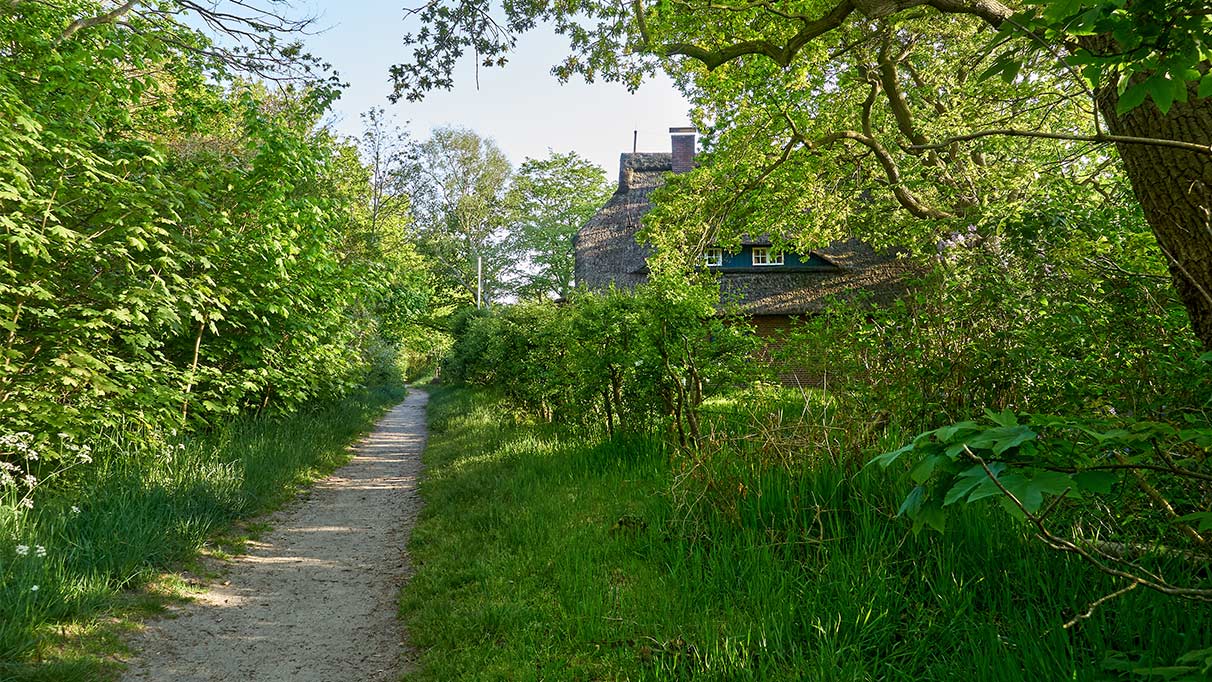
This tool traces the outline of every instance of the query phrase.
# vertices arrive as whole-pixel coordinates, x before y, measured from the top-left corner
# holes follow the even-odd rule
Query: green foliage
[[[738,321],[716,315],[717,289],[709,286],[666,287],[656,283],[640,286],[633,292],[575,293],[565,305],[543,302],[502,307],[491,312],[466,312],[454,327],[455,344],[444,366],[448,379],[499,388],[515,407],[540,419],[609,430],[644,431],[664,421],[682,441],[695,440],[700,432],[697,412],[705,399],[752,377],[748,355],[755,343],[748,329]]]
[[[605,203],[613,190],[603,170],[572,152],[563,154],[552,152],[547,159],[528,159],[522,163],[513,179],[507,198],[511,215],[512,247],[521,260],[516,275],[521,281],[516,290],[520,297],[531,299],[566,296],[571,292],[574,272],[574,238],[577,232]]]
[[[872,462],[886,468],[903,459],[911,465],[908,476],[917,484],[899,511],[914,520],[915,531],[926,525],[942,531],[946,508],[957,503],[971,503],[993,497],[1015,516],[1039,513],[1046,500],[1058,495],[1080,503],[1091,495],[1110,495],[1121,487],[1128,473],[1141,471],[1190,472],[1197,477],[1208,467],[1207,451],[1212,445],[1212,427],[1189,425],[1187,429],[1158,421],[1070,419],[1047,415],[1016,415],[1008,410],[998,413],[986,411],[985,420],[960,422],[920,434],[903,447],[876,457]],[[1175,511],[1204,530],[1208,525],[1205,511],[1184,509],[1187,503],[1198,505],[1207,503],[1199,494],[1183,495]],[[1115,503],[1124,512],[1128,501],[1118,494]]]
[[[323,89],[270,94],[260,87],[231,81],[220,65],[206,62],[183,39],[205,46],[205,38],[173,24],[172,41],[149,25],[146,32],[104,24],[60,42],[58,34],[77,12],[95,8],[91,2],[67,9],[47,3],[22,3],[0,15],[0,32],[9,48],[0,67],[0,105],[17,124],[0,132],[5,161],[0,199],[0,318],[4,319],[0,347],[0,421],[8,430],[33,432],[47,455],[55,453],[49,433],[80,436],[116,425],[177,426],[185,418],[212,425],[246,409],[292,409],[313,397],[340,394],[362,381],[376,336],[400,334],[407,315],[394,297],[409,289],[407,256],[385,254],[385,228],[366,226],[360,208],[366,172],[349,148],[315,126],[330,100]]]
[[[619,437],[607,442],[557,424],[518,424],[489,393],[442,388],[430,400],[431,437],[425,454],[428,476],[420,485],[426,505],[410,546],[419,570],[402,592],[401,611],[422,654],[420,680],[544,679],[717,680],[918,680],[1129,679],[1112,661],[1126,661],[1143,676],[1173,664],[1185,651],[1209,647],[1209,612],[1140,590],[1105,606],[1076,628],[1064,631],[1062,614],[1076,612],[1114,583],[1033,542],[996,510],[965,508],[946,533],[908,536],[893,516],[905,488],[877,471],[852,478],[804,436],[838,432],[841,425],[814,400],[786,413],[787,422],[806,409],[790,472],[749,416],[776,410],[787,396],[738,395],[735,410],[716,405],[717,415],[738,425],[725,446],[680,454],[655,437]]]
[[[1109,207],[1060,206],[1058,202],[1042,201],[1037,207],[965,228],[939,240],[929,269],[923,268],[907,296],[890,306],[837,305],[824,314],[804,321],[783,346],[784,358],[828,377],[835,395],[867,413],[886,415],[908,431],[918,432],[978,415],[983,407],[1047,413],[1117,413],[1158,417],[1181,406],[1200,405],[1211,381],[1206,363],[1197,362],[1200,346],[1188,329],[1184,310],[1172,294],[1161,257],[1150,245],[1151,237],[1137,217]]]
[[[508,244],[506,191],[514,169],[496,143],[464,128],[436,128],[427,140],[410,145],[407,161],[398,172],[409,189],[413,226],[419,250],[431,261],[444,301],[454,304],[476,304],[493,301],[508,292],[507,274],[516,258]]]
[[[1125,2],[1121,0],[1033,0],[1028,7],[1003,25],[994,43],[1001,43],[1014,34],[1028,33],[1032,37],[1003,52],[986,74],[1000,73],[1011,80],[1027,54],[1043,52],[1056,43],[1068,43],[1073,52],[1064,57],[1064,62],[1078,71],[1093,88],[1109,83],[1115,86],[1118,94],[1117,111],[1122,114],[1140,106],[1148,97],[1164,116],[1176,102],[1188,102],[1189,83],[1198,83],[1197,97],[1212,97],[1212,77],[1205,67],[1212,53],[1212,20],[1205,3],[1199,0],[1179,0],[1144,2]]]

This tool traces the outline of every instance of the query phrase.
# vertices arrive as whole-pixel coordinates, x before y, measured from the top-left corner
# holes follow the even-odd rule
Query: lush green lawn
[[[386,408],[402,399],[402,388],[383,388],[361,391],[342,400],[320,403],[284,419],[241,419],[219,433],[168,444],[159,452],[124,450],[119,439],[106,451],[97,451],[94,462],[72,484],[41,496],[35,509],[0,537],[0,680],[92,681],[112,678],[117,669],[113,656],[123,650],[119,635],[141,615],[159,609],[186,586],[181,580],[163,572],[191,559],[208,546],[214,552],[257,528],[235,522],[273,508],[292,497],[298,488],[349,461],[348,445],[369,429]],[[45,547],[45,556],[37,556],[37,547]],[[21,555],[17,546],[32,548]]]
[[[1168,663],[1185,651],[1212,644],[1212,610],[1136,590],[1068,631],[1060,625],[1115,586],[1076,561],[1047,552],[1000,515],[973,513],[943,535],[910,536],[906,524],[892,516],[903,493],[869,470],[848,478],[824,464],[797,476],[746,466],[743,456],[693,465],[649,440],[598,441],[545,426],[517,426],[496,401],[482,394],[443,387],[430,400],[431,438],[426,454],[425,509],[411,545],[418,572],[402,594],[401,611],[423,656],[422,680],[936,680],[1115,679],[1103,661],[1116,654]]]

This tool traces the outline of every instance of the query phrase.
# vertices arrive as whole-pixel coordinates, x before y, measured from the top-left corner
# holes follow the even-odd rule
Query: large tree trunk
[[[1188,312],[1196,335],[1206,349],[1212,350],[1212,154],[1144,144],[1121,144],[1117,147],[1136,196],[1168,263],[1175,286]],[[1116,115],[1116,83],[1110,83],[1098,93],[1099,107],[1111,134],[1189,142],[1212,148],[1212,98],[1196,99],[1196,83],[1190,83],[1188,102],[1176,102],[1165,116],[1150,100],[1123,115]]]

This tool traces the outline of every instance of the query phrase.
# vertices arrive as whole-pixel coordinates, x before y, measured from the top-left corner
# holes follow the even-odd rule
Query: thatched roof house
[[[591,289],[606,289],[612,283],[621,288],[629,288],[646,280],[648,272],[646,262],[651,250],[637,242],[636,235],[641,226],[641,218],[650,209],[649,194],[663,183],[663,176],[672,171],[672,153],[622,153],[620,161],[619,184],[613,196],[577,233],[574,240],[575,256],[574,279],[577,284]]]
[[[890,301],[904,292],[905,263],[888,254],[881,254],[857,239],[842,240],[805,254],[771,253],[772,242],[764,236],[742,239],[739,253],[726,253],[721,249],[709,249],[704,265],[720,273],[723,303],[735,303],[763,327],[761,317],[788,317],[822,311],[830,299],[851,297],[865,291],[878,301]],[[621,155],[618,189],[602,209],[579,230],[575,239],[575,283],[591,289],[603,289],[612,285],[627,289],[646,280],[648,272],[646,262],[651,250],[636,241],[642,217],[650,209],[649,194],[663,183],[666,173],[689,171],[693,164],[696,131],[692,128],[671,128],[673,153],[625,153]]]

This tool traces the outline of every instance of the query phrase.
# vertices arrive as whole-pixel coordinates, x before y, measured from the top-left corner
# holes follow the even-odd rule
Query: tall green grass
[[[136,446],[118,436],[94,451],[94,462],[73,479],[40,494],[36,508],[14,520],[10,518],[0,533],[0,680],[98,680],[112,675],[114,666],[96,654],[111,653],[116,644],[111,641],[98,652],[62,651],[67,627],[106,619],[117,603],[176,563],[194,557],[209,539],[236,520],[271,509],[291,497],[298,487],[331,471],[349,459],[348,444],[370,428],[386,407],[402,399],[402,388],[383,387],[361,391],[343,399],[320,403],[284,418],[241,418],[217,433],[186,438],[154,448]]]
[[[424,657],[420,680],[936,680],[1116,679],[1103,660],[1117,652],[1161,664],[1212,642],[1212,610],[1140,590],[1103,606],[1072,629],[1061,626],[1095,599],[1119,587],[1084,565],[1042,548],[1004,515],[973,510],[944,534],[912,535],[894,513],[904,492],[879,472],[843,473],[846,468],[825,458],[798,469],[751,466],[748,452],[722,452],[699,460],[669,452],[658,439],[639,437],[602,441],[573,435],[555,426],[515,424],[491,397],[458,389],[440,389],[430,402],[432,430],[422,491],[426,504],[411,545],[418,572],[402,593],[401,610]]]

